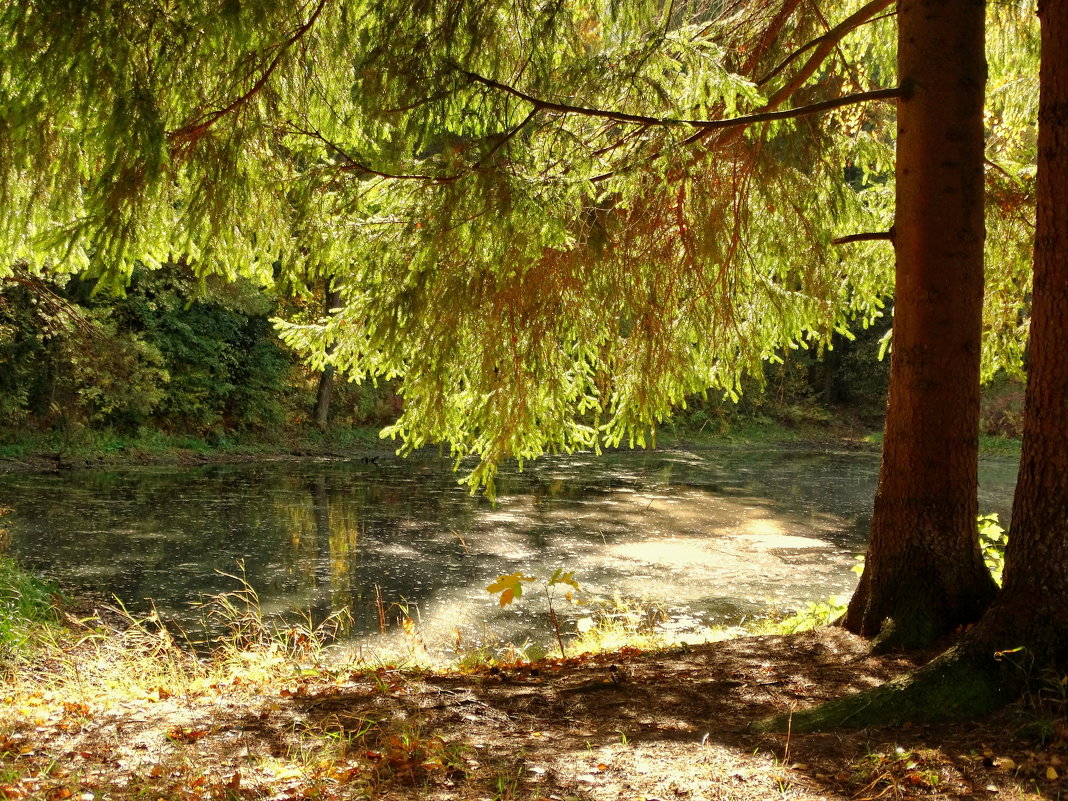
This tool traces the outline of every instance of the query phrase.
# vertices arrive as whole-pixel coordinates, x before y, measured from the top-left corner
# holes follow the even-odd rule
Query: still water
[[[588,596],[640,599],[660,605],[675,627],[734,624],[745,618],[851,591],[857,577],[850,569],[865,543],[879,459],[873,453],[734,449],[709,449],[548,458],[501,475],[495,504],[460,487],[448,461],[431,458],[263,462],[190,468],[158,467],[80,471],[61,474],[0,474],[0,506],[8,506],[9,552],[24,565],[55,580],[78,597],[120,600],[134,612],[152,608],[191,632],[203,631],[204,612],[195,602],[238,588],[238,573],[256,590],[265,613],[309,616],[317,622],[339,607],[351,610],[356,635],[379,631],[381,608],[394,620],[401,609],[414,619],[428,644],[462,638],[469,643],[546,638],[545,599],[531,584],[521,601],[502,610],[485,588],[498,574],[520,572],[544,580],[557,568],[573,571]],[[981,468],[980,510],[1008,515],[1016,466],[1011,460],[985,460]]]

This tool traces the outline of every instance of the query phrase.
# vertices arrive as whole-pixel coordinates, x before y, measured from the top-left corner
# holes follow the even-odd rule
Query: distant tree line
[[[251,283],[197,279],[187,268],[177,266],[135,272],[124,294],[100,291],[92,278],[75,277],[62,284],[16,271],[0,288],[0,427],[8,432],[62,430],[73,427],[133,434],[146,428],[213,439],[237,432],[269,438],[319,424],[315,417],[321,380],[277,335],[271,320],[283,311],[299,314],[303,304],[314,314],[322,298],[298,299],[258,288]],[[838,416],[854,427],[878,428],[884,408],[888,362],[879,358],[880,342],[890,323],[861,331],[855,340],[837,336],[833,349],[789,350],[767,364],[763,379],[752,379],[737,403],[714,393],[693,399],[674,421],[683,428],[721,434],[740,422],[776,422],[787,425],[826,425]],[[329,427],[380,426],[395,420],[402,404],[388,381],[376,386],[341,381],[332,385]]]
[[[94,280],[77,276],[62,284],[16,272],[0,286],[0,426],[9,432],[91,428],[131,435],[146,428],[198,436],[210,440],[238,431],[268,437],[303,427],[313,414],[318,375],[302,365],[296,354],[278,339],[271,321],[282,303],[297,306],[299,300],[284,300],[247,282],[201,281],[179,265],[157,270],[136,272],[123,295],[99,291]],[[345,426],[382,424],[396,417],[398,400],[387,382],[376,387],[344,383],[333,388],[333,424]]]
[[[202,281],[180,265],[158,270],[136,272],[125,294],[98,292],[92,279],[75,278],[62,285],[17,272],[0,286],[0,428],[7,432],[60,430],[75,426],[130,435],[146,428],[203,437],[208,440],[239,432],[268,439],[320,425],[315,417],[323,384],[320,375],[306,366],[298,354],[280,340],[271,321],[282,311],[299,312],[304,304],[312,315],[323,299],[302,300],[260,289],[248,282]],[[766,366],[763,377],[749,380],[738,402],[714,393],[693,398],[671,423],[680,429],[711,434],[725,433],[740,423],[773,422],[788,426],[821,426],[836,423],[854,429],[878,429],[884,412],[889,362],[880,356],[890,319],[881,319],[851,340],[836,334],[832,348],[788,350]],[[395,420],[402,404],[389,381],[376,385],[332,382],[327,428],[385,425]],[[1018,382],[999,380],[987,390],[982,423],[984,434],[1019,436],[1022,390]]]

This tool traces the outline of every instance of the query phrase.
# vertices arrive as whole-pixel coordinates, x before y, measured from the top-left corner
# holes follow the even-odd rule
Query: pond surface
[[[26,566],[53,579],[78,597],[117,598],[135,612],[155,608],[191,632],[204,632],[204,611],[194,602],[239,588],[235,575],[243,575],[268,614],[309,615],[317,622],[339,607],[351,610],[357,635],[379,631],[381,608],[390,622],[406,610],[429,644],[455,640],[457,629],[466,643],[546,639],[545,598],[533,583],[519,602],[502,610],[485,588],[498,574],[520,572],[544,580],[557,568],[573,571],[587,595],[644,599],[666,610],[674,627],[736,624],[744,618],[851,591],[856,579],[851,569],[866,540],[878,465],[876,453],[713,449],[688,451],[629,452],[541,459],[521,472],[502,470],[496,505],[458,485],[449,461],[428,458],[267,462],[190,468],[160,467],[0,476],[0,506],[9,506],[10,553]],[[1007,517],[1017,465],[1008,459],[982,463],[980,509]]]

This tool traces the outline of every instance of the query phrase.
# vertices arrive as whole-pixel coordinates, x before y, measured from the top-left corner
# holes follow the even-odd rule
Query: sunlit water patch
[[[495,504],[460,487],[447,461],[426,460],[272,462],[195,468],[147,468],[0,477],[0,505],[9,506],[10,550],[25,565],[55,579],[76,595],[103,600],[118,598],[135,612],[154,607],[197,637],[209,624],[197,600],[237,589],[239,575],[257,591],[264,612],[319,621],[341,607],[352,612],[354,636],[370,636],[408,616],[427,645],[548,639],[544,581],[558,568],[574,572],[588,603],[594,598],[641,599],[666,611],[670,629],[725,625],[850,591],[856,578],[851,569],[866,540],[878,461],[874,454],[768,450],[709,450],[618,454],[540,460],[521,473],[503,471]],[[981,509],[1007,514],[1016,465],[997,459],[983,463]],[[503,609],[485,589],[498,574],[536,576],[519,602]],[[573,628],[588,607],[566,609],[567,626]]]

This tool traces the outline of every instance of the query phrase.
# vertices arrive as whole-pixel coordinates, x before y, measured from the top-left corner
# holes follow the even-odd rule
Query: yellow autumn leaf
[[[1046,778],[1050,780],[1055,780],[1059,778],[1059,775],[1055,767],[1051,766],[1047,767],[1046,774]]]
[[[570,586],[576,591],[581,591],[581,587],[575,578],[573,571],[566,571],[558,568],[553,574],[548,582],[548,586],[553,586],[557,584],[565,584]]]
[[[532,576],[526,576],[519,572],[499,575],[496,580],[485,588],[489,593],[501,593],[500,604],[503,607],[522,596],[522,582],[531,582],[536,579]]]

